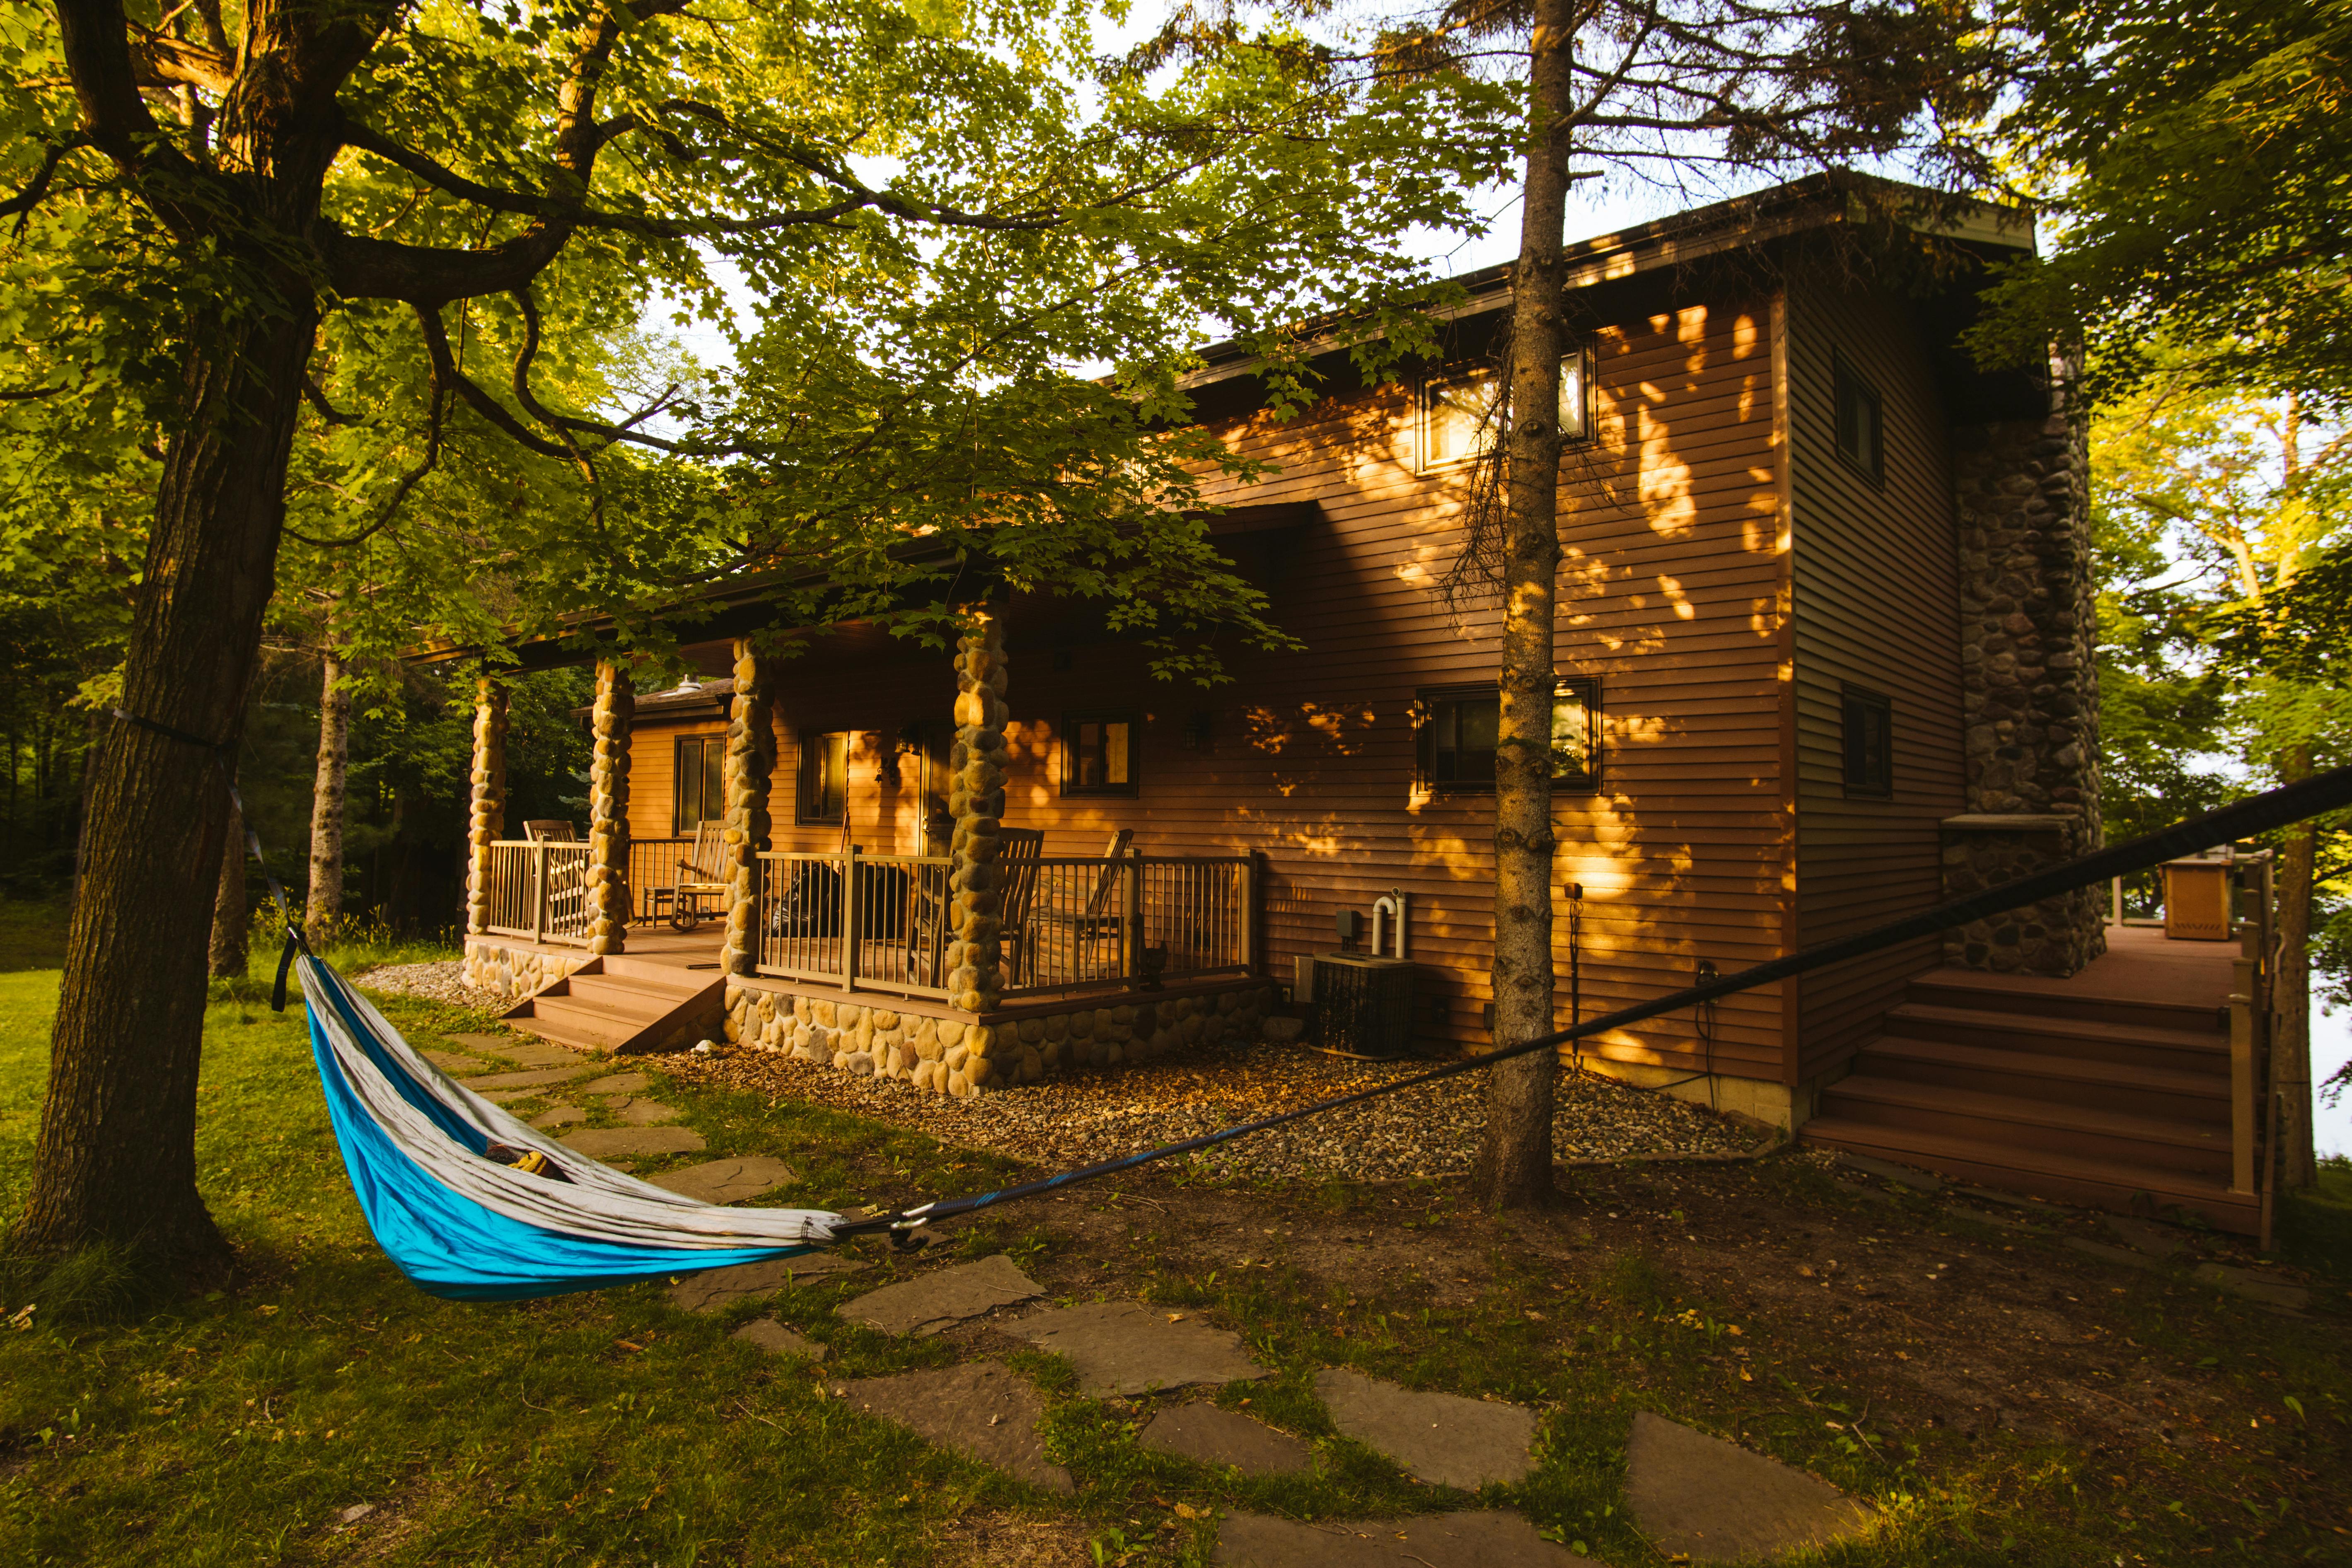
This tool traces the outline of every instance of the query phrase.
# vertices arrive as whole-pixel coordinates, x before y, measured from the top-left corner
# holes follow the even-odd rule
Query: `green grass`
[[[2287,1323],[2132,1276],[2101,1320],[2226,1395],[2244,1449],[2105,1452],[1888,1422],[1837,1338],[1677,1278],[1643,1253],[1589,1246],[1576,1269],[1536,1272],[1504,1226],[1467,1299],[1441,1306],[1414,1269],[1339,1291],[1290,1266],[1276,1238],[1247,1267],[1199,1263],[1177,1183],[1118,1239],[1082,1241],[1045,1205],[968,1227],[954,1239],[971,1256],[1001,1250],[1045,1275],[1083,1260],[1105,1289],[1237,1325],[1276,1376],[1218,1395],[1321,1443],[1327,1458],[1310,1477],[1250,1480],[1149,1453],[1133,1441],[1138,1407],[1082,1397],[1066,1364],[1032,1352],[1008,1357],[1046,1394],[1048,1451],[1079,1479],[1076,1499],[1052,1499],[847,1410],[825,1393],[835,1382],[953,1360],[945,1341],[900,1342],[845,1325],[833,1306],[891,1276],[891,1258],[853,1281],[700,1318],[673,1310],[657,1285],[509,1305],[441,1303],[407,1287],[366,1236],[322,1112],[299,1009],[276,1016],[257,998],[275,952],[256,952],[254,979],[217,988],[208,1017],[198,1145],[203,1192],[242,1258],[235,1288],[132,1315],[74,1312],[64,1300],[0,1301],[0,1318],[32,1308],[23,1328],[0,1328],[0,1564],[72,1563],[891,1563],[961,1560],[972,1520],[1007,1521],[1102,1563],[1205,1564],[1212,1510],[1244,1509],[1318,1518],[1466,1506],[1335,1434],[1311,1387],[1318,1368],[1343,1364],[1412,1384],[1525,1401],[1545,1413],[1535,1477],[1479,1500],[1519,1509],[1565,1544],[1621,1568],[1661,1562],[1626,1518],[1622,1479],[1630,1417],[1644,1407],[1738,1438],[1877,1500],[1888,1521],[1876,1539],[1814,1560],[1841,1565],[2040,1564],[2340,1560],[2346,1376],[2335,1322]],[[827,1205],[992,1184],[1004,1163],[820,1108],[658,1081],[710,1142],[708,1154],[776,1152],[800,1174],[775,1200]],[[14,1212],[26,1184],[56,973],[0,963],[0,1212]],[[1455,1188],[1329,1186],[1264,1196],[1268,1225],[1460,1228]],[[730,1342],[731,1329],[768,1310],[835,1351],[822,1373]],[[418,1044],[494,1026],[485,1016],[394,997],[384,1010]],[[1807,1172],[1787,1173],[1782,1196],[1832,1207],[1853,1201]],[[1897,1205],[1872,1225],[1941,1223]],[[344,1533],[336,1514],[361,1503],[375,1512]]]

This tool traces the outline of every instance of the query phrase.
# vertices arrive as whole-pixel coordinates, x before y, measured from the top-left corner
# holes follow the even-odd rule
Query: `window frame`
[[[1841,682],[1841,761],[1843,794],[1846,799],[1891,800],[1894,795],[1894,741],[1892,700],[1889,695],[1849,682]],[[1875,759],[1881,780],[1876,784],[1856,778],[1855,762],[1861,753],[1855,731],[1855,714],[1864,710],[1874,710],[1880,719]]]
[[[1416,473],[1427,474],[1450,471],[1468,466],[1490,449],[1481,446],[1459,456],[1440,459],[1431,458],[1434,394],[1443,388],[1472,383],[1481,377],[1499,379],[1499,371],[1488,363],[1471,362],[1426,369],[1415,384],[1414,458]],[[1561,356],[1563,366],[1572,362],[1577,365],[1581,406],[1579,412],[1580,432],[1571,436],[1563,431],[1564,447],[1588,447],[1595,441],[1596,409],[1595,384],[1597,362],[1592,344],[1585,341]]]
[[[1072,798],[1133,797],[1139,795],[1140,768],[1140,741],[1143,726],[1139,711],[1131,709],[1074,710],[1064,714],[1057,740],[1060,755],[1060,795]],[[1123,783],[1085,785],[1078,783],[1081,725],[1089,724],[1124,724],[1127,729],[1126,779]]]
[[[723,760],[726,735],[718,733],[675,736],[673,753],[673,837],[690,837],[703,821],[724,820],[724,784],[722,761],[719,780],[719,811],[711,816],[705,785],[710,781],[704,754],[714,747]],[[702,813],[690,822],[686,819],[684,808],[688,795],[688,780],[691,779],[693,795]],[[690,769],[687,760],[690,751],[696,758]]]
[[[795,825],[806,826],[839,826],[849,808],[849,750],[856,731],[833,731],[809,730],[799,731],[795,774]],[[836,739],[842,743],[841,803],[839,810],[829,813],[821,810],[822,802],[812,798],[822,786],[821,747]]]
[[[1843,351],[1832,351],[1832,447],[1841,463],[1877,486],[1884,486],[1886,451],[1886,426],[1884,400],[1874,383],[1861,374]],[[1857,396],[1869,410],[1872,433],[1872,461],[1866,464],[1846,448],[1846,409],[1849,392]]]
[[[1458,795],[1493,795],[1496,786],[1493,781],[1439,781],[1433,777],[1434,704],[1492,697],[1499,712],[1499,683],[1481,682],[1423,688],[1417,690],[1413,765],[1415,794],[1434,797]],[[1587,767],[1579,773],[1564,773],[1555,768],[1552,780],[1554,794],[1590,795],[1601,793],[1603,770],[1602,680],[1598,675],[1555,676],[1553,700],[1581,694],[1585,709]]]

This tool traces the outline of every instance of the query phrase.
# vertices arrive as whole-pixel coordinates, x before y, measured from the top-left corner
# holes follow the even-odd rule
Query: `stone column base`
[[[1946,932],[1942,943],[1947,964],[2000,973],[2022,973],[2064,977],[2074,974],[2105,950],[2104,902],[2097,889],[2088,889],[2018,908]],[[1943,896],[1947,900],[1967,897],[2050,868],[2084,851],[2079,819],[2060,814],[1970,814],[1946,819],[1941,825]]]

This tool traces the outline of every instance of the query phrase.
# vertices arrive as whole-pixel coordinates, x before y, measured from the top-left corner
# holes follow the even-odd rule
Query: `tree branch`
[[[373,521],[357,532],[339,540],[316,539],[286,526],[283,531],[300,542],[319,548],[338,549],[357,544],[389,525],[412,489],[438,465],[446,395],[436,377],[429,390],[429,411],[426,449],[420,462],[403,476]]]
[[[0,201],[0,217],[16,216],[19,219],[15,231],[21,237],[30,214],[45,196],[63,159],[74,151],[89,144],[86,136],[78,133],[47,147],[41,167],[23,192],[5,201]]]

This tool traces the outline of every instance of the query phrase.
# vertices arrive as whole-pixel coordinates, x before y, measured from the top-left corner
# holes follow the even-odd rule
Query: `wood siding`
[[[1931,904],[1941,895],[1937,822],[1963,809],[1957,542],[1946,420],[1921,339],[1903,305],[1885,294],[1801,270],[1790,288],[1788,310],[1794,554],[1799,941],[1807,945],[1847,934]],[[1802,978],[1795,1077],[1805,1081],[1840,1068],[1901,994],[1905,979],[1939,962],[1931,940]],[[1886,695],[1893,703],[1893,798],[1848,799],[1843,790],[1843,687],[1847,682]],[[1835,447],[1833,374],[1838,354],[1880,395],[1884,416],[1883,480],[1875,484],[1840,457]]]

